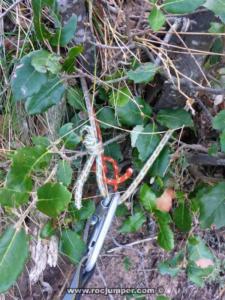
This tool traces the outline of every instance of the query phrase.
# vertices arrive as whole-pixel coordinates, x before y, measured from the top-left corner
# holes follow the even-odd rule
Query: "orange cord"
[[[119,173],[119,169],[118,162],[111,157],[106,156],[102,155],[103,173],[103,179],[107,185],[110,185],[114,187],[114,189],[115,193],[118,189],[118,186],[129,179],[132,175],[133,174],[133,170],[132,168],[128,168],[124,174],[120,176]],[[106,162],[111,163],[113,168],[114,178],[107,178],[106,174],[108,170]],[[102,142],[102,136],[100,128],[98,123],[96,119],[95,118],[97,132],[97,136],[100,142]]]

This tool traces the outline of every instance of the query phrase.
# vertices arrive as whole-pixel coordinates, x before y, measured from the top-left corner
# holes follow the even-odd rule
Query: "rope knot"
[[[102,143],[98,141],[96,137],[95,136],[94,132],[91,127],[87,125],[82,128],[80,132],[83,137],[84,135],[83,140],[84,138],[83,142],[90,156],[91,155],[98,156],[102,154],[103,152],[103,150]]]

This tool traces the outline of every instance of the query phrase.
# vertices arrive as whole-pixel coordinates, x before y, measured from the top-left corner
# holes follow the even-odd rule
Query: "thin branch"
[[[151,241],[156,239],[156,237],[151,237],[149,238],[148,238],[132,242],[128,244],[122,245],[117,246],[119,247],[112,248],[107,251],[107,253],[110,253],[121,250],[128,247],[132,247],[132,246],[140,244]]]
[[[9,8],[4,11],[5,12],[0,15],[0,19],[1,19],[6,15],[16,6],[24,0],[17,0],[16,2],[12,4]]]

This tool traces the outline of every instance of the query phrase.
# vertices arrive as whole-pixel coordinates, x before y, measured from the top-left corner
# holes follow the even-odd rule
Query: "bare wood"
[[[154,152],[147,161],[137,176],[133,181],[131,184],[121,197],[120,202],[121,203],[125,202],[134,192],[146,175],[148,171],[155,161],[161,152],[164,147],[167,143],[175,130],[168,130],[165,134],[164,136],[157,147]]]

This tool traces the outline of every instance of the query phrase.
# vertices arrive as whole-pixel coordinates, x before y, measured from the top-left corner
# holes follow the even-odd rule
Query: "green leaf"
[[[52,220],[50,220],[47,222],[46,223],[41,230],[40,235],[40,236],[42,239],[46,239],[50,237],[55,234],[56,230],[54,226],[53,227],[53,223]]]
[[[169,251],[173,249],[174,247],[174,237],[173,233],[168,224],[160,223],[159,224],[159,230],[157,239],[158,243],[161,247],[167,251]]]
[[[225,152],[225,129],[220,135],[220,141],[221,151]]]
[[[207,247],[206,247],[204,243],[199,237],[195,236],[189,238],[188,243],[187,249],[188,253],[188,264],[187,268],[188,276],[189,280],[201,287],[203,287],[205,279],[212,273],[214,266],[214,257]],[[201,263],[205,261],[207,263],[205,266]]]
[[[26,147],[18,149],[15,153],[12,158],[12,164],[6,178],[6,187],[15,190],[13,191],[24,192],[31,191],[32,182],[29,176],[33,170],[34,171],[45,168],[48,164],[52,155],[49,152],[45,147],[39,146],[34,147]]]
[[[127,126],[131,126],[143,124],[150,116],[152,114],[152,110],[150,106],[141,98],[137,97],[133,101],[129,100],[129,102],[123,106],[118,106],[114,109],[116,109],[116,114],[120,123]]]
[[[208,32],[213,33],[224,33],[225,29],[225,25],[217,22],[212,22],[210,23],[210,27],[208,31]]]
[[[110,156],[111,157],[119,162],[122,161],[123,157],[120,147],[120,145],[119,144],[115,142],[105,146],[104,149],[105,147],[104,153],[106,156]]]
[[[55,35],[50,41],[51,45],[56,46],[60,45],[60,46],[64,47],[74,38],[77,27],[77,16],[74,14],[73,14],[63,28],[58,29]]]
[[[198,268],[194,262],[189,262],[187,266],[187,271],[188,279],[192,282],[196,284],[198,286],[203,288],[205,282],[211,273],[212,273],[213,269],[214,268],[210,267],[204,269]]]
[[[159,68],[152,63],[144,63],[134,70],[131,70],[127,72],[128,78],[136,83],[147,83],[153,80],[155,75]]]
[[[75,72],[75,67],[76,59],[83,51],[83,46],[79,45],[76,46],[72,48],[70,48],[66,58],[63,64],[63,70],[70,74],[70,73]]]
[[[25,264],[28,257],[28,249],[27,238],[24,229],[17,230],[12,227],[8,227],[3,233],[0,237],[0,293],[6,292],[15,282],[18,277],[23,270]]]
[[[165,172],[167,171],[170,161],[170,149],[169,147],[165,147],[161,152],[160,154],[154,163],[150,170],[151,177],[152,176],[158,176],[163,178],[165,176]]]
[[[140,200],[142,204],[147,211],[152,212],[156,207],[156,198],[157,198],[155,194],[147,184],[143,184],[141,187],[140,192]]]
[[[3,206],[13,207],[17,207],[25,203],[29,200],[29,197],[31,189],[30,187],[30,191],[25,192],[21,192],[17,191],[12,188],[8,188],[6,187],[0,189],[0,204]]]
[[[43,85],[40,91],[29,98],[27,100],[25,104],[26,111],[27,111],[29,115],[37,114],[45,112],[47,109],[56,104],[59,103],[63,96],[63,94],[65,90],[65,88],[62,82],[58,77],[55,77],[47,81],[47,83]]]
[[[14,100],[17,101],[23,100],[31,96],[39,91],[43,85],[47,82],[47,78],[46,74],[41,73],[37,72],[33,66],[31,64],[31,60],[33,56],[37,52],[31,52],[31,53],[25,56],[21,59],[19,63],[16,67],[12,77],[11,80],[11,86]]]
[[[42,21],[42,8],[45,6],[52,7],[54,3],[54,1],[33,0],[32,0],[31,2],[32,4],[33,16],[33,21],[36,34],[36,37],[41,41],[43,41],[50,38],[51,36],[50,32],[47,29]]]
[[[72,196],[70,192],[68,191],[66,187],[58,183],[46,183],[46,184],[39,188],[38,187],[37,194],[38,198],[37,207],[41,212],[51,217],[56,217],[67,208]]]
[[[73,151],[76,147],[81,141],[81,137],[77,135],[74,131],[74,128],[73,123],[66,123],[60,128],[59,133],[60,137],[63,139],[65,147],[69,149],[73,149]]]
[[[167,12],[175,14],[182,14],[194,12],[197,8],[204,4],[206,0],[194,0],[196,1],[188,0],[166,0],[164,3],[163,7]]]
[[[129,211],[126,205],[124,203],[119,205],[118,204],[116,211],[116,217],[124,217],[128,215],[129,213]]]
[[[143,224],[146,220],[145,216],[140,212],[138,212],[128,218],[123,224],[119,230],[120,233],[124,233],[135,232],[139,230],[142,226]]]
[[[61,64],[59,63],[60,57],[45,50],[38,50],[40,51],[35,51],[35,55],[33,55],[31,60],[31,64],[35,69],[36,71],[41,73],[45,73],[48,71],[52,73],[53,74],[57,74],[60,72],[61,68]]]
[[[27,202],[29,198],[29,195],[32,189],[32,181],[30,176],[32,171],[34,171],[45,168],[48,164],[51,158],[51,155],[44,146],[36,146],[34,147],[25,147],[17,150],[12,157],[12,164],[6,178],[6,182],[5,187],[0,189],[0,202],[2,205],[11,207],[18,206]]]
[[[175,256],[170,259],[168,259],[164,261],[159,263],[158,267],[159,271],[162,275],[169,275],[173,277],[177,276],[178,274],[181,270],[180,265],[182,262],[184,258],[184,253],[182,252],[180,252],[175,255]]]
[[[69,87],[67,90],[67,98],[68,102],[71,106],[77,110],[81,110],[85,111],[86,109],[84,102],[84,96],[82,90],[78,87],[73,88]]]
[[[78,210],[73,203],[70,206],[69,211],[75,219],[80,221],[81,220],[86,220],[93,215],[93,214],[95,210],[95,202],[92,200],[86,200],[81,204],[83,205],[81,209]]]
[[[161,29],[164,24],[166,20],[166,18],[164,14],[162,12],[158,7],[154,7],[150,14],[148,18],[149,24],[153,31],[157,31]]]
[[[81,259],[84,253],[85,253],[86,247],[84,242],[79,235],[75,232],[71,230],[67,229],[68,230],[63,230],[60,239],[60,243],[59,248],[61,253],[68,257],[73,264],[78,264]]]
[[[198,199],[200,202],[200,219],[201,227],[204,228],[208,228],[213,224],[218,228],[225,226],[225,207],[224,203],[225,199],[225,182],[220,182],[214,186],[209,189],[208,189],[207,193],[205,193],[199,196]]]
[[[213,53],[221,53],[222,55],[224,48],[224,47],[222,39],[219,37],[215,39],[210,50]],[[208,59],[208,63],[209,67],[220,62],[221,60],[221,56],[219,55],[210,55]]]
[[[188,232],[191,229],[192,219],[191,213],[189,208],[185,203],[184,201],[183,201],[179,203],[178,207],[176,207],[173,213],[173,219],[177,228],[184,232]]]
[[[97,117],[100,122],[100,126],[104,129],[111,128],[111,126],[118,126],[118,124],[115,117],[115,112],[113,108],[109,107],[104,107],[97,113]]]
[[[206,8],[212,11],[213,11],[216,16],[220,17],[220,18],[225,24],[225,2],[222,0],[207,0],[205,4],[204,5]]]
[[[157,116],[157,121],[162,125],[171,129],[174,129],[179,128],[183,126],[193,127],[193,121],[189,113],[183,109],[177,108],[179,109],[164,109],[160,110]]]
[[[50,142],[48,138],[44,136],[33,136],[32,139],[33,144],[36,146],[42,146],[46,148],[50,145]]]
[[[213,123],[212,121],[213,127],[214,129],[221,130],[221,131],[225,130],[225,110],[221,110],[213,119]]]
[[[161,247],[167,251],[169,251],[173,249],[174,247],[174,236],[169,224],[171,221],[170,215],[168,213],[159,211],[156,211],[155,214],[157,218],[157,222],[159,227],[159,230],[157,239],[158,243]]]
[[[152,125],[153,124],[147,124],[141,134],[139,135],[136,141],[135,146],[137,149],[139,153],[139,159],[143,161],[144,161],[149,158],[149,157],[154,151],[160,140],[159,136],[153,132],[155,132],[157,131],[157,127]]]
[[[132,100],[132,95],[130,89],[128,87],[124,87],[124,88],[119,89],[111,92],[109,99],[109,103],[113,106],[115,107],[119,106],[123,106],[127,104],[128,102]]]
[[[69,186],[72,180],[72,173],[73,173],[72,169],[70,165],[67,161],[63,160],[61,160],[58,165],[56,176],[58,181],[65,185],[65,186]]]

